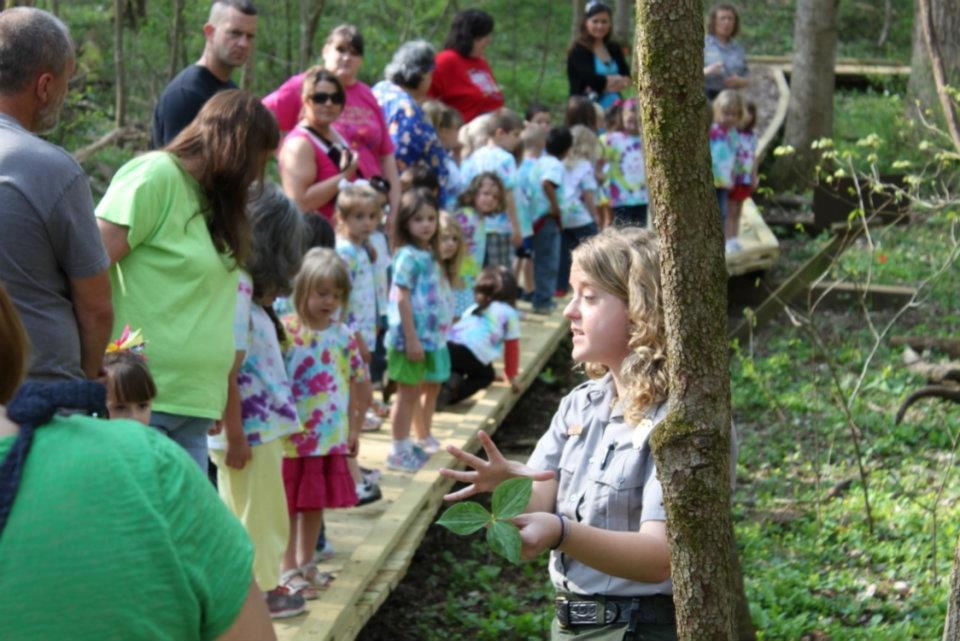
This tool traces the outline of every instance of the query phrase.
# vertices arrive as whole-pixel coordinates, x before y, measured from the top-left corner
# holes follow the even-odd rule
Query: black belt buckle
[[[621,609],[618,603],[604,599],[576,599],[572,600],[565,597],[556,597],[555,602],[557,619],[561,627],[566,629],[577,625],[607,625],[619,622]]]
[[[556,615],[561,628],[567,629],[570,626],[569,601],[564,597],[555,597],[555,603]]]

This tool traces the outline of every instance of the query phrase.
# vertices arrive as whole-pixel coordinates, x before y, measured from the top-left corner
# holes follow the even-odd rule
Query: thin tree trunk
[[[167,70],[167,81],[171,80],[178,72],[180,68],[179,61],[179,53],[182,47],[183,29],[184,17],[183,19],[184,5],[184,0],[174,0],[173,7],[173,22],[170,45],[170,57]]]
[[[291,0],[284,0],[284,21],[285,65],[285,77],[290,77],[294,74],[293,66],[294,62],[293,57],[293,36],[291,28]]]
[[[572,4],[571,40],[574,41],[579,37],[580,22],[582,21],[584,14],[584,4],[583,0],[571,0]]]
[[[877,48],[882,48],[886,43],[889,36],[889,32],[892,25],[893,11],[892,0],[884,0],[884,19],[879,37],[877,43]]]
[[[246,91],[251,91],[255,81],[255,71],[254,56],[249,56],[242,69],[240,83],[240,88]]]
[[[955,556],[952,568],[947,611],[942,641],[960,641],[960,542],[958,542],[955,552]]]
[[[702,89],[703,6],[699,0],[652,0],[636,0],[637,78],[649,188],[660,242],[663,304],[666,318],[668,374],[670,381],[670,414],[654,434],[652,443],[666,508],[679,639],[686,641],[735,640],[737,592],[742,592],[731,518],[729,359],[726,343],[726,273],[723,252],[723,235],[713,187],[704,118],[705,101]]]
[[[833,111],[839,0],[797,0],[795,20],[793,70],[790,82],[790,101],[785,125],[784,143],[794,148],[795,154],[778,157],[771,171],[771,183],[782,189],[806,189],[812,182],[818,157],[816,150],[811,149],[811,144],[818,139],[831,136]]]
[[[310,66],[313,56],[313,43],[318,25],[325,5],[325,0],[300,0],[300,44],[298,62],[298,68],[302,70]]]
[[[115,127],[120,128],[124,127],[126,116],[126,86],[123,39],[124,35],[124,0],[114,0],[114,63],[115,85]]]
[[[930,0],[918,0],[917,9],[925,44],[930,60],[930,64],[937,93],[944,116],[949,134],[957,151],[960,152],[960,123],[958,119],[956,104],[947,90],[947,70],[942,56],[939,42],[941,37],[936,33],[932,14]]]
[[[632,4],[629,0],[615,0],[612,19],[613,21],[612,28],[613,38],[619,45],[629,45],[631,37],[631,27],[632,23],[630,11]]]

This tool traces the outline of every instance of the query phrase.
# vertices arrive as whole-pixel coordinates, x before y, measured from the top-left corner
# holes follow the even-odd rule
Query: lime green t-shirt
[[[152,429],[130,421],[106,421],[82,416],[58,417],[36,432],[9,519],[0,538],[0,619],[4,641],[59,639],[74,641],[132,641],[138,639],[181,641],[217,638],[231,626],[243,606],[252,578],[253,547],[238,520],[230,513],[200,469],[179,445]],[[15,437],[0,438],[0,461],[8,452]]]
[[[175,157],[165,152],[152,152],[131,160],[118,171],[96,210],[97,217],[128,228],[129,253],[110,269],[115,322],[114,335],[119,336],[125,325],[142,330],[148,363],[159,390],[153,409],[174,414],[219,420],[226,405],[228,375],[234,360],[235,349],[232,330],[239,273],[230,258],[217,253],[201,211],[203,196],[198,183],[181,168]]]

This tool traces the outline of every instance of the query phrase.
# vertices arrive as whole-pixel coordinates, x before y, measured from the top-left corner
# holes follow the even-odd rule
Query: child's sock
[[[399,455],[403,453],[410,453],[413,449],[413,441],[409,438],[398,440],[392,441],[392,453],[395,455]]]

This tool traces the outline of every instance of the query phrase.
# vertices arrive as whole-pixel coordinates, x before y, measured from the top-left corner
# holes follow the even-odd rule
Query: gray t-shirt
[[[31,344],[28,378],[48,380],[82,378],[80,337],[71,296],[70,279],[89,277],[108,269],[109,261],[97,227],[88,180],[77,162],[63,149],[47,142],[27,131],[13,118],[0,113],[0,277],[20,314]]]
[[[656,424],[666,416],[666,403],[652,410],[648,419],[636,427],[626,423],[619,405],[613,403],[615,391],[610,374],[577,387],[562,400],[548,430],[539,441],[527,464],[534,469],[556,471],[559,484],[556,510],[569,520],[608,530],[637,532],[644,521],[666,521],[663,497],[648,439]],[[550,562],[550,576],[557,590],[583,595],[636,596],[672,593],[672,581],[643,583],[605,574],[558,551],[553,551]]]

